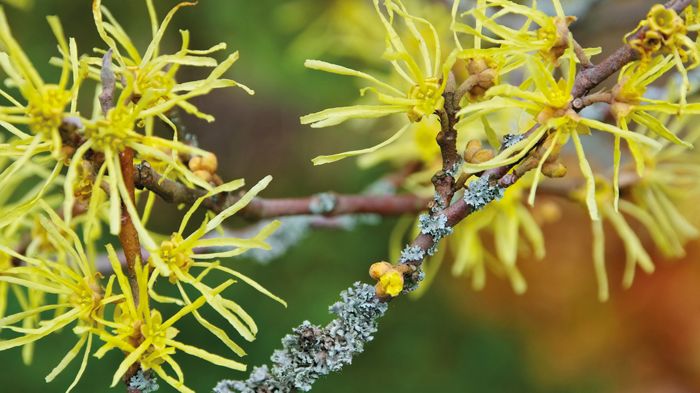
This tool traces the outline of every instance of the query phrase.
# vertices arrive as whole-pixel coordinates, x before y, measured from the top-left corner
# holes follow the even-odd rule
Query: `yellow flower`
[[[620,201],[620,212],[615,207],[615,201],[612,188],[606,180],[598,179],[596,190],[596,199],[601,220],[591,220],[593,239],[593,262],[598,285],[598,297],[600,301],[607,301],[609,297],[609,287],[605,265],[605,236],[603,222],[608,221],[623,243],[626,254],[626,265],[623,277],[623,287],[628,288],[632,286],[637,266],[650,275],[656,268],[638,236],[621,213],[635,207],[627,201]],[[583,192],[577,197],[583,202]]]
[[[411,122],[416,122],[433,115],[435,111],[443,107],[444,101],[443,94],[448,78],[451,60],[443,61],[437,32],[429,21],[409,14],[402,2],[398,0],[386,0],[384,3],[388,16],[380,9],[379,0],[374,0],[376,11],[386,31],[387,48],[384,57],[392,66],[395,72],[404,82],[403,90],[366,73],[341,66],[317,60],[307,60],[305,64],[308,68],[359,78],[372,84],[360,91],[362,95],[368,92],[374,93],[379,103],[375,105],[358,105],[328,109],[301,117],[301,124],[309,124],[315,128],[319,128],[337,125],[354,118],[378,118],[396,114],[403,114],[408,117],[409,122],[387,140],[374,147],[327,156],[320,156],[313,160],[315,166],[376,151],[398,140],[409,127]],[[402,20],[410,33],[411,37],[419,43],[418,54],[410,53],[394,23],[396,19]],[[419,26],[426,27],[430,34],[422,33]]]
[[[119,156],[125,149],[133,149],[141,160],[146,160],[167,169],[169,176],[190,185],[194,185],[211,190],[211,185],[195,175],[179,158],[179,154],[206,154],[207,152],[178,141],[148,135],[138,132],[138,119],[148,100],[142,100],[135,103],[130,100],[132,90],[130,85],[117,96],[116,105],[105,115],[85,122],[84,127],[85,142],[73,153],[64,184],[64,218],[71,223],[75,194],[74,188],[79,171],[88,152],[101,152],[105,159],[91,170],[96,174],[91,184],[90,195],[96,195],[95,199],[90,198],[90,204],[100,202],[99,196],[104,182],[108,183],[110,233],[118,234],[121,227],[121,204],[125,203],[127,211],[134,222],[142,220],[131,199],[124,180]],[[87,221],[100,221],[97,217],[98,210],[92,204],[88,210]],[[173,154],[165,153],[166,149],[171,150]]]
[[[696,42],[687,36],[688,31],[697,31],[697,25],[693,25],[692,11],[687,13],[688,21],[671,9],[667,9],[664,5],[656,4],[650,10],[646,19],[641,22],[635,30],[626,35],[625,41],[629,40],[629,45],[640,53],[643,62],[649,62],[655,55],[669,56],[681,75],[683,82],[680,89],[680,103],[682,108],[686,103],[686,95],[690,86],[687,71],[700,65],[700,51]],[[628,39],[646,27],[639,37],[630,40]],[[687,67],[685,63],[690,63]]]
[[[618,82],[612,92],[611,111],[621,129],[628,130],[631,123],[636,123],[639,132],[651,133],[666,140],[687,148],[692,148],[692,144],[682,140],[663,123],[659,118],[665,116],[681,114],[700,114],[700,105],[693,103],[685,105],[672,103],[676,98],[671,94],[664,100],[646,98],[644,96],[648,86],[669,71],[673,66],[672,57],[658,57],[652,60],[630,63],[621,70]],[[628,139],[627,143],[632,156],[635,161],[638,175],[643,176],[646,163],[646,157],[641,146]],[[619,149],[620,139],[615,137],[616,154],[614,156],[614,179],[615,191],[614,205],[617,210],[619,195],[618,188],[621,156]]]
[[[83,185],[84,198],[89,200],[86,233],[99,226],[100,218],[95,204],[101,204],[101,188],[104,182],[108,183],[110,233],[117,234],[120,230],[121,206],[123,202],[133,221],[141,221],[140,217],[131,201],[124,182],[119,156],[124,150],[133,149],[139,160],[146,160],[167,177],[180,181],[189,186],[195,185],[205,189],[211,189],[212,185],[192,172],[180,158],[181,155],[193,156],[210,154],[202,150],[179,141],[176,127],[165,114],[177,105],[187,112],[211,121],[212,117],[202,113],[193,105],[188,102],[190,98],[209,93],[212,89],[239,85],[251,93],[246,87],[221,77],[239,57],[236,52],[220,63],[205,55],[225,48],[224,43],[202,51],[189,49],[189,32],[182,31],[183,44],[181,50],[172,55],[159,55],[159,47],[166,29],[177,10],[194,3],[180,3],[170,11],[159,26],[151,0],[146,2],[152,24],[153,38],[142,57],[137,51],[128,36],[107,10],[101,7],[101,0],[94,0],[93,13],[98,32],[110,48],[103,59],[89,58],[81,60],[81,64],[88,64],[88,75],[94,78],[113,72],[121,90],[115,92],[114,105],[106,114],[83,120],[83,134],[86,139],[72,155],[64,184],[64,215],[70,223],[75,199],[75,187],[85,155],[95,151],[105,155],[102,164],[92,169],[95,177]],[[175,74],[181,65],[213,68],[208,77],[202,80],[180,83],[175,80]],[[160,118],[174,130],[172,140],[153,136],[154,118]],[[154,195],[150,194],[148,207],[152,206]],[[72,67],[79,67],[76,58]],[[103,20],[103,14],[107,17],[108,22]],[[93,68],[99,64],[103,69]],[[150,211],[143,213],[146,218]],[[112,56],[117,64],[112,64]]]
[[[549,138],[549,145],[540,158],[532,185],[529,201],[534,204],[535,193],[543,167],[552,153],[562,147],[571,137],[577,154],[581,171],[587,183],[587,203],[590,215],[594,219],[598,219],[597,205],[595,201],[595,179],[589,163],[585,156],[579,136],[589,134],[591,129],[602,131],[619,138],[656,148],[661,147],[658,142],[644,135],[579,115],[571,107],[572,93],[576,72],[576,61],[573,49],[569,48],[564,56],[567,66],[563,71],[565,78],[556,80],[552,74],[553,70],[547,67],[541,59],[534,57],[527,58],[527,66],[534,90],[527,90],[520,86],[504,84],[493,87],[485,94],[490,100],[467,106],[459,112],[460,122],[466,125],[474,120],[491,113],[507,109],[518,108],[531,117],[530,121],[526,123],[525,131],[535,127],[527,138],[506,148],[490,161],[477,164],[466,163],[463,168],[468,172],[476,173],[487,169],[517,163],[539,142]],[[620,148],[618,144],[615,148],[616,155]]]
[[[76,104],[81,80],[76,67],[71,67],[71,59],[77,59],[77,48],[74,40],[66,41],[61,24],[56,16],[48,17],[48,22],[58,43],[61,54],[62,73],[58,84],[49,84],[44,82],[19,44],[12,35],[4,10],[0,6],[0,45],[4,48],[4,52],[0,52],[0,67],[7,74],[9,83],[17,88],[24,102],[19,101],[0,88],[0,95],[9,102],[10,106],[0,106],[0,126],[11,134],[12,138],[1,147],[5,155],[13,158],[13,162],[0,173],[0,189],[5,188],[12,177],[31,160],[38,160],[46,153],[51,153],[54,169],[44,184],[48,186],[58,175],[63,165],[61,150],[63,146],[59,129],[66,119],[71,116],[76,116]],[[37,200],[45,190],[43,186],[35,195]],[[67,86],[72,74],[73,87]],[[29,132],[24,131],[19,127],[26,128]]]
[[[536,3],[529,7],[506,0],[479,0],[476,6],[462,15],[471,15],[476,21],[476,28],[457,22],[453,24],[453,31],[469,34],[475,36],[475,48],[481,49],[481,40],[496,44],[502,54],[518,57],[522,65],[522,60],[528,52],[537,52],[550,63],[555,63],[572,43],[570,38],[569,25],[577,18],[570,16],[566,16],[559,0],[554,0],[553,3],[557,16],[550,16],[536,9]],[[523,24],[517,29],[506,26],[497,19],[510,14],[525,18]],[[588,56],[599,53],[600,49],[588,49],[584,51]],[[453,9],[453,15],[457,14],[458,0]],[[537,25],[536,29],[531,28],[533,23]],[[483,33],[484,28],[491,34]]]
[[[471,275],[472,287],[476,290],[482,290],[485,284],[487,269],[504,276],[509,280],[514,291],[520,295],[526,291],[527,285],[516,264],[518,255],[529,251],[536,259],[541,259],[545,256],[544,236],[531,212],[525,205],[525,191],[532,180],[528,177],[521,180],[506,191],[503,198],[492,203],[472,214],[468,220],[454,228],[454,232],[448,240],[448,246],[453,249],[455,254],[452,269],[454,275]],[[489,250],[483,240],[484,233],[491,233],[494,241],[494,250]]]
[[[684,244],[690,240],[700,236],[700,232],[690,221],[682,211],[683,204],[693,200],[700,191],[700,162],[696,152],[683,145],[667,139],[661,141],[663,148],[657,152],[641,146],[636,153],[644,166],[643,174],[625,173],[626,192],[624,198],[618,200],[619,195],[612,190],[608,182],[598,178],[596,190],[596,198],[602,219],[609,222],[622,241],[626,254],[626,266],[623,277],[623,287],[628,288],[632,285],[637,266],[647,273],[655,271],[653,263],[637,234],[639,230],[627,222],[629,218],[637,221],[650,236],[657,248],[668,257],[681,257],[685,255]],[[609,293],[605,263],[605,235],[602,221],[592,223],[593,235],[593,261],[599,285],[599,299],[603,301],[608,299]],[[658,120],[672,135],[684,135],[687,144],[696,144],[700,135],[695,129],[688,127],[692,117],[664,113],[660,115]],[[617,172],[612,187],[617,188],[619,182]],[[574,193],[574,197],[583,200],[583,192]]]
[[[403,279],[403,275],[399,272],[394,270],[384,275],[382,275],[379,281],[380,285],[383,287],[385,292],[391,296],[395,297],[399,295],[403,289],[404,280]]]
[[[387,262],[378,262],[371,265],[369,274],[372,278],[378,281],[375,288],[377,296],[381,298],[390,297],[397,297],[404,290],[404,274],[411,268],[407,265],[401,264],[394,266]]]
[[[46,378],[47,383],[51,381],[68,366],[84,347],[84,354],[78,373],[67,391],[71,391],[77,384],[85,369],[92,344],[93,333],[101,329],[100,324],[105,305],[120,299],[119,295],[111,296],[111,280],[105,291],[100,284],[93,265],[89,262],[78,237],[42,200],[39,204],[48,218],[42,217],[41,222],[47,233],[48,239],[56,249],[60,249],[66,256],[65,261],[54,261],[44,258],[38,258],[22,255],[1,244],[0,251],[20,261],[25,265],[8,268],[0,275],[0,282],[26,288],[29,292],[43,295],[33,298],[44,300],[45,296],[55,297],[55,303],[48,302],[41,304],[19,297],[20,303],[25,303],[21,312],[0,318],[0,329],[20,334],[15,337],[0,341],[0,350],[30,345],[34,342],[71,324],[76,323],[73,331],[79,338],[77,342]],[[41,314],[52,310],[57,314],[49,320],[41,320]]]
[[[173,325],[181,319],[205,304],[205,296],[200,297],[180,310],[165,321],[160,312],[149,307],[148,294],[149,266],[137,263],[135,267],[136,287],[132,287],[129,280],[123,272],[119,261],[113,248],[109,245],[107,249],[110,262],[114,270],[116,279],[122,292],[122,299],[116,306],[113,321],[103,320],[104,325],[113,331],[110,333],[104,329],[96,332],[101,340],[105,342],[94,354],[99,359],[112,349],[118,349],[126,353],[126,357],[119,365],[113,377],[111,386],[114,387],[133,364],[139,363],[143,371],[153,370],[156,374],[179,392],[194,392],[184,384],[184,376],[180,367],[171,355],[179,351],[195,356],[214,364],[236,370],[242,371],[246,368],[244,364],[210,353],[204,350],[181,342],[175,339],[179,332]],[[234,282],[230,280],[211,290],[211,295],[216,296]],[[172,377],[164,368],[165,364],[171,367],[177,377]],[[134,299],[137,295],[138,302]]]
[[[184,232],[191,217],[205,199],[222,192],[231,192],[243,186],[243,180],[232,181],[216,188],[197,200],[185,215],[179,229],[168,238],[158,244],[143,228],[139,228],[143,244],[150,254],[149,265],[155,270],[148,283],[149,294],[155,301],[181,304],[192,304],[184,285],[193,287],[217,313],[224,317],[239,334],[248,341],[254,340],[257,330],[257,326],[251,317],[235,302],[214,294],[214,289],[203,282],[210,272],[218,270],[246,283],[266,295],[286,306],[285,302],[248,277],[213,260],[238,255],[252,248],[270,249],[263,240],[279,227],[280,222],[274,221],[261,230],[253,239],[246,239],[209,237],[224,221],[244,207],[261,191],[269,184],[272,178],[268,176],[253,187],[234,204],[209,220],[205,220],[199,228],[186,237]],[[193,309],[193,314],[197,321],[214,334],[233,351],[242,356],[246,352],[229,337],[224,330],[215,326]],[[170,283],[176,285],[182,299],[169,298],[158,294],[154,287],[158,276],[167,277]]]
[[[159,117],[172,126],[165,114],[176,106],[189,113],[210,122],[214,120],[212,116],[201,112],[190,100],[195,97],[207,94],[214,89],[238,86],[250,94],[254,93],[251,89],[230,79],[222,78],[239,57],[238,52],[233,52],[222,63],[207,55],[226,49],[226,43],[220,43],[204,50],[189,49],[190,34],[188,30],[181,30],[182,44],[180,50],[173,54],[160,54],[160,46],[166,30],[176,12],[181,8],[195,5],[195,2],[181,2],[171,9],[159,25],[153,0],[146,1],[153,37],[142,56],[127,34],[108,10],[101,5],[102,0],[93,0],[93,16],[99,35],[112,51],[116,62],[114,68],[118,81],[128,83],[134,101],[145,100],[141,112],[135,115],[146,122],[146,135],[152,135],[152,117]],[[176,75],[181,66],[188,66],[213,69],[205,79],[185,82],[176,81]],[[100,78],[102,58],[89,58],[85,60],[90,64],[90,76],[96,79]]]
[[[20,45],[12,35],[4,10],[0,6],[0,42],[5,49],[0,55],[0,65],[20,92],[27,101],[26,106],[15,100],[5,91],[0,92],[13,106],[0,108],[0,119],[9,123],[26,124],[34,134],[43,134],[46,141],[58,142],[54,148],[59,149],[61,145],[58,129],[67,113],[66,108],[71,103],[70,113],[75,113],[75,106],[79,85],[81,81],[76,68],[71,68],[71,58],[77,58],[77,50],[74,39],[70,38],[70,44],[66,41],[61,24],[57,17],[51,16],[47,18],[49,24],[55,37],[58,42],[62,57],[62,73],[58,84],[48,84],[43,81]],[[6,129],[21,139],[26,139],[28,135],[4,124]],[[72,72],[74,86],[69,89],[68,84]]]
[[[620,205],[620,209],[640,221],[649,232],[658,248],[667,256],[678,257],[685,255],[683,245],[690,240],[698,237],[700,232],[690,221],[682,210],[682,202],[692,200],[700,191],[700,162],[696,151],[688,149],[683,146],[666,142],[662,150],[658,152],[642,151],[646,165],[644,175],[632,187],[630,191],[630,204]],[[697,145],[700,134],[690,126],[692,119],[688,117],[670,118],[669,127],[675,133],[684,132],[685,138],[688,142]]]

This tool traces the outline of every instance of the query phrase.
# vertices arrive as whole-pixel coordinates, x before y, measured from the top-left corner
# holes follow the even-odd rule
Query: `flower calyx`
[[[412,86],[408,93],[408,98],[417,102],[408,112],[407,115],[410,121],[415,123],[420,121],[426,116],[433,114],[438,109],[444,107],[444,98],[442,95],[442,82],[437,78],[427,78],[420,82],[419,84]]]
[[[538,38],[545,40],[549,43],[547,51],[542,50],[541,54],[547,59],[554,63],[563,55],[569,47],[570,31],[569,26],[578,19],[574,16],[566,16],[564,17],[553,17],[553,26],[542,27],[537,32]]]

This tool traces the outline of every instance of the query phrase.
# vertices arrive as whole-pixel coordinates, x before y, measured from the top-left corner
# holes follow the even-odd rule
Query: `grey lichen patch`
[[[487,178],[483,177],[468,184],[463,197],[464,201],[475,210],[478,210],[482,208],[492,201],[501,199],[504,195],[505,189],[497,184],[492,185]]]
[[[155,392],[159,390],[159,386],[157,382],[157,378],[150,372],[144,372],[143,370],[139,370],[129,381],[129,390],[136,390],[142,393],[150,393]]]
[[[430,248],[426,250],[426,253],[431,256],[437,252],[437,246],[442,238],[452,233],[452,228],[447,224],[448,220],[447,216],[442,213],[437,214],[424,214],[419,217],[419,228],[422,234],[430,235],[433,239],[433,244]]]
[[[399,262],[404,264],[414,262],[420,262],[425,258],[427,253],[421,247],[417,246],[406,245],[406,247],[402,250]],[[425,275],[419,264],[414,264],[415,270],[407,276],[402,293],[408,293],[417,289],[421,281],[424,279]]]
[[[247,380],[243,381],[224,380],[219,382],[214,389],[214,393],[227,393],[238,392],[243,393],[276,392],[309,391],[316,380],[320,377],[340,370],[351,363],[354,356],[364,351],[365,344],[371,341],[377,330],[377,321],[386,312],[388,305],[378,300],[375,295],[375,288],[367,284],[355,283],[352,287],[341,293],[341,300],[332,305],[328,310],[338,317],[323,328],[306,321],[281,340],[283,348],[274,352],[271,358],[273,364],[271,368],[264,366],[254,368]]]
[[[462,158],[459,158],[452,166],[452,167],[448,169],[445,173],[449,176],[455,178],[460,173],[460,169],[461,169],[464,162]]]
[[[448,206],[447,202],[443,197],[443,196],[436,192],[434,195],[433,200],[433,204],[431,208],[431,213],[436,214],[437,214],[442,210],[443,210]]]
[[[338,199],[336,195],[332,193],[321,193],[314,196],[309,204],[309,209],[311,213],[316,214],[327,214],[332,212],[336,208]]]
[[[518,143],[524,139],[524,136],[521,134],[515,135],[517,134],[507,134],[503,136],[502,148],[505,149],[513,146]]]
[[[406,247],[402,250],[399,263],[402,263],[420,261],[424,259],[425,255],[425,251],[419,246],[414,246],[406,245]]]
[[[410,279],[406,280],[402,293],[406,294],[414,291],[418,288],[420,284],[425,278],[425,272],[420,268],[419,268],[409,276]]]
[[[447,225],[448,217],[444,214],[441,213],[436,215],[422,214],[419,218],[419,227],[422,234],[430,234],[436,242],[448,235],[452,233],[452,228]]]

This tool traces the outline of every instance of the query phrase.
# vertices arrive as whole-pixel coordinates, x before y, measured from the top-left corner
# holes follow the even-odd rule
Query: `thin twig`
[[[121,203],[121,224],[118,236],[126,259],[127,272],[132,290],[132,295],[137,305],[139,301],[139,293],[135,267],[138,262],[142,262],[141,246],[138,233],[130,215],[126,208],[124,201]],[[101,77],[102,91],[99,97],[102,111],[105,117],[114,106],[116,87],[116,79],[112,67],[112,51],[110,48],[104,56],[102,60]],[[127,197],[131,199],[132,203],[135,203],[134,167],[134,150],[128,147],[119,153],[120,170],[128,193]],[[136,362],[129,367],[123,378],[128,393],[141,393],[140,390],[130,386],[130,380],[141,368],[140,363]]]
[[[440,147],[443,165],[441,170],[433,176],[432,180],[436,193],[442,204],[449,204],[454,192],[454,186],[456,181],[455,176],[459,170],[461,162],[461,158],[456,148],[457,138],[457,131],[455,127],[457,121],[458,105],[455,101],[455,91],[453,75],[449,74],[451,79],[444,94],[444,108],[438,112],[441,123],[441,129],[436,138],[437,143]]]
[[[292,215],[320,215],[329,217],[343,215],[369,213],[390,216],[419,212],[426,209],[428,200],[411,194],[399,195],[345,195],[333,193],[324,193],[308,197],[271,199],[265,198],[255,198],[239,212],[240,216],[252,221]],[[205,190],[187,187],[183,184],[163,177],[146,162],[141,162],[133,173],[133,180],[138,188],[144,188],[156,194],[165,201],[170,203],[190,205],[205,194]],[[202,205],[206,208],[216,213],[220,212],[237,202],[240,197],[240,193],[219,195],[205,199]]]

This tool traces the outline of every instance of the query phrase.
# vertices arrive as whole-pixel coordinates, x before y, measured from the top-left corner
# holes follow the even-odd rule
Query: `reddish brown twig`
[[[433,176],[432,181],[435,189],[439,204],[447,205],[452,198],[454,193],[455,177],[460,168],[461,158],[456,148],[457,136],[457,131],[455,128],[457,121],[457,112],[460,110],[455,101],[454,81],[451,80],[444,94],[444,108],[438,112],[441,123],[441,129],[436,138],[437,143],[440,147],[443,165],[441,170]]]
[[[129,280],[132,291],[132,295],[137,305],[139,301],[139,292],[135,268],[137,261],[143,262],[141,252],[141,247],[138,233],[123,200],[121,203],[120,230],[118,236],[124,252]],[[111,66],[112,62],[112,52],[110,48],[103,56],[101,74],[102,91],[99,98],[102,111],[105,117],[114,106],[116,87],[116,79]],[[134,150],[128,147],[119,154],[120,168],[128,194],[122,197],[129,197],[131,202],[135,204],[134,165]],[[123,377],[128,393],[141,393],[139,389],[131,388],[130,381],[140,368],[140,363],[137,362],[131,365]]]
[[[344,195],[332,193],[324,193],[309,197],[272,199],[256,198],[240,211],[239,215],[250,220],[257,220],[294,215],[306,215],[315,214],[325,216],[371,213],[387,216],[415,213],[425,209],[429,200],[413,195]],[[183,184],[163,177],[157,173],[147,162],[137,165],[132,178],[137,187],[147,189],[157,194],[160,198],[169,203],[190,205],[205,194],[204,190],[187,187]],[[213,212],[218,212],[222,211],[239,200],[241,194],[225,194],[207,198],[202,205]]]
[[[131,217],[123,203],[122,202],[121,223],[119,238],[121,244],[126,258],[128,274],[134,288],[136,288],[135,266],[137,261],[143,262],[139,237]],[[132,203],[135,203],[134,167],[133,163],[134,157],[134,152],[132,148],[128,148],[119,154],[121,170],[128,193]],[[138,301],[138,291],[134,290],[135,301]]]

